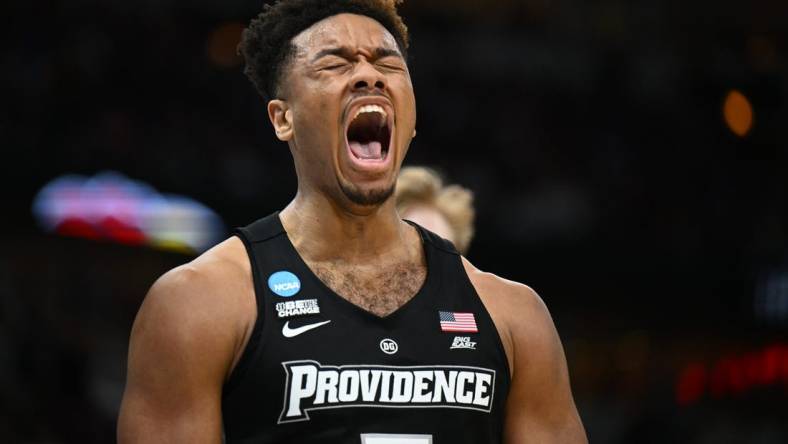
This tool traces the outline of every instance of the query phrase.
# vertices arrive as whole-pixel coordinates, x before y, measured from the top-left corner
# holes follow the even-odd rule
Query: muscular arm
[[[506,406],[504,437],[506,444],[587,444],[587,438],[572,397],[566,361],[561,343],[549,312],[540,297],[527,286],[502,279],[488,273],[482,273],[466,262],[466,270],[492,316],[501,335],[512,369],[512,382]]]
[[[529,316],[523,317],[529,321],[509,323],[513,345],[513,379],[507,407],[505,430],[505,442],[513,444],[537,443],[542,444],[557,443],[588,443],[572,397],[566,361],[561,343],[549,313],[541,299],[525,286],[520,291],[519,298],[526,299],[515,311],[530,312]]]
[[[145,443],[222,443],[221,399],[222,387],[242,346],[245,331],[238,319],[243,319],[243,307],[234,302],[241,299],[226,295],[237,294],[238,289],[221,278],[221,266],[204,267],[198,264],[181,267],[166,274],[156,282],[147,295],[133,326],[130,342],[127,380],[118,422],[118,442],[122,444]],[[217,281],[226,283],[220,286]]]

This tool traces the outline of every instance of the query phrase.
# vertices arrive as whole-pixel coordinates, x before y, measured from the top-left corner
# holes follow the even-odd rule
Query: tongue
[[[364,143],[353,141],[349,141],[349,148],[356,157],[363,160],[378,160],[382,159],[382,146],[380,142],[375,140]]]

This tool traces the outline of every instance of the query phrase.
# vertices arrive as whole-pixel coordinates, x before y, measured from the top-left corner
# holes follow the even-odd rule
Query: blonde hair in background
[[[395,195],[397,211],[402,215],[407,208],[418,206],[426,206],[435,208],[443,215],[455,234],[456,242],[456,247],[461,254],[465,254],[474,234],[474,228],[475,210],[473,206],[473,194],[470,190],[455,184],[444,186],[443,181],[439,174],[432,169],[425,167],[403,167],[397,181]]]

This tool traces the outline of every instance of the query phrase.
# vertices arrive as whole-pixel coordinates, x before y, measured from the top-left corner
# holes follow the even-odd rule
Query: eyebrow
[[[316,61],[321,58],[327,56],[336,56],[351,60],[354,55],[354,51],[350,48],[346,46],[337,47],[327,48],[320,51],[312,58],[312,62]],[[378,59],[391,56],[402,58],[402,56],[397,50],[388,48],[378,47],[374,50],[375,59]]]

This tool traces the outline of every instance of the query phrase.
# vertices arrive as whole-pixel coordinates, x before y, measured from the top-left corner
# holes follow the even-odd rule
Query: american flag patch
[[[475,333],[478,332],[477,326],[474,315],[473,313],[447,312],[443,311],[439,311],[439,315],[441,331],[448,332],[471,332]]]

